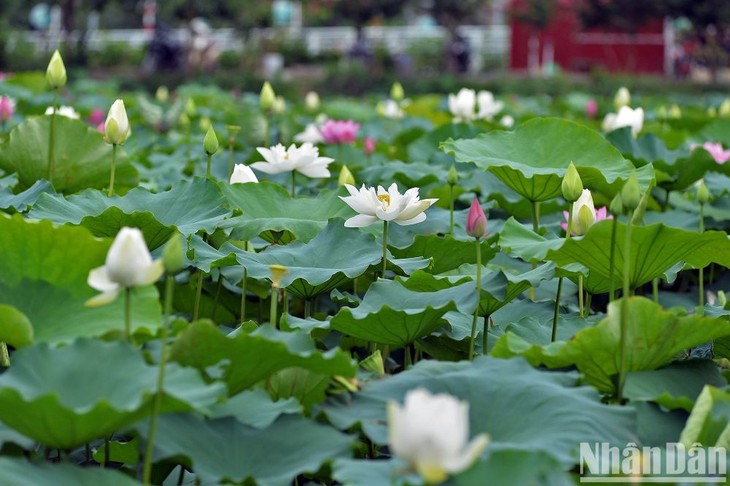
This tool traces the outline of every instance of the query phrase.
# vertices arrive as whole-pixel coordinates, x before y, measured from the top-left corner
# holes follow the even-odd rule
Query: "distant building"
[[[673,38],[671,27],[661,19],[650,22],[635,32],[626,32],[613,29],[586,29],[582,26],[575,7],[576,0],[559,0],[550,21],[544,29],[540,30],[524,22],[512,20],[511,25],[510,68],[534,73],[548,71],[556,67],[566,71],[585,72],[598,68],[613,72],[649,73],[658,74],[671,73],[672,67],[671,53],[673,48]],[[513,9],[519,9],[521,0],[514,0],[510,3]]]

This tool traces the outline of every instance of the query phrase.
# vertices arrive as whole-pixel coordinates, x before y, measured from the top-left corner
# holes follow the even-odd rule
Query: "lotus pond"
[[[583,445],[605,444],[622,451],[612,483],[652,478],[642,448],[686,447],[688,458],[701,447],[729,447],[730,306],[723,291],[730,288],[730,163],[730,103],[721,96],[661,97],[618,90],[615,100],[577,93],[558,99],[470,91],[408,98],[407,83],[373,99],[278,98],[268,82],[259,93],[231,93],[195,84],[150,94],[116,91],[114,84],[69,79],[52,60],[47,73],[17,74],[0,81],[0,457],[1,485],[254,484],[345,484],[572,485],[587,477]],[[681,473],[699,476],[708,471],[690,460]]]

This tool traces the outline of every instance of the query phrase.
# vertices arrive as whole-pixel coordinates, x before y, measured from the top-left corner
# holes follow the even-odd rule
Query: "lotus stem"
[[[629,218],[626,228],[624,254],[623,287],[621,306],[619,353],[619,372],[617,392],[617,399],[619,403],[623,400],[623,389],[627,371],[626,354],[626,350],[629,314],[630,280],[631,262],[630,263],[631,249],[631,218]]]
[[[311,311],[312,303],[311,299],[305,299],[304,304],[304,318],[307,319],[312,316],[311,315]]]
[[[454,185],[449,183],[449,193],[450,215],[450,221],[449,232],[452,237],[454,234]]]
[[[412,367],[413,363],[410,347],[410,343],[404,347],[404,370],[406,370]]]
[[[659,278],[654,278],[652,281],[652,292],[653,302],[656,304],[660,303],[659,302],[659,298],[658,294],[659,288]]]
[[[171,312],[174,287],[174,277],[171,275],[167,275],[165,283],[165,298],[163,322],[161,329],[161,343],[160,358],[157,382],[157,392],[153,400],[146,450],[144,457],[143,474],[143,483],[147,485],[151,484],[151,477],[152,461],[154,450],[154,443],[159,415],[161,406],[161,401],[164,390],[165,369],[168,355],[168,343],[167,339],[169,330],[169,323]]]
[[[198,279],[194,304],[192,320],[195,321],[197,320],[199,316],[200,304],[202,295],[203,277],[202,272],[198,272]]]
[[[241,298],[240,309],[241,323],[245,322],[246,310],[246,292],[247,282],[246,284],[247,278],[247,270],[244,266],[242,275],[241,286]]]
[[[585,310],[585,317],[587,318],[590,314],[592,297],[592,293],[586,291]]]
[[[532,219],[533,231],[535,234],[539,234],[539,201],[532,201]],[[535,287],[531,286],[529,290],[529,296],[530,300],[535,301]],[[531,262],[531,268],[534,269],[537,267],[537,261],[533,259]]]
[[[206,174],[206,178],[210,179],[211,177],[211,170],[212,154],[207,154],[207,163]]]
[[[229,151],[228,172],[228,178],[229,180],[233,172],[234,162],[234,139],[231,137],[229,137]]]
[[[579,309],[579,313],[580,317],[584,317],[584,287],[583,276],[581,273],[578,277],[578,291]]]
[[[133,344],[131,325],[131,296],[132,288],[125,288],[124,307],[124,312],[125,334],[125,339],[132,344]]]
[[[213,308],[211,312],[211,320],[215,321],[215,316],[219,303],[220,295],[223,282],[222,279],[222,275],[219,271],[218,275],[216,288],[216,292],[214,297],[214,301]]]
[[[484,318],[483,330],[482,343],[482,355],[488,355],[488,336],[489,322],[491,318],[490,315],[485,315]]]
[[[292,170],[291,175],[291,197],[294,198],[296,194],[296,171]]]
[[[613,219],[611,233],[610,253],[609,260],[610,279],[609,294],[609,302],[615,301],[615,258],[616,236],[617,232],[618,216],[616,215]]]
[[[482,267],[481,260],[481,250],[480,239],[476,237],[476,293],[477,301],[472,320],[472,324],[469,345],[469,350],[468,359],[472,360],[474,356],[475,341],[476,333],[477,321],[479,313],[479,309],[481,290],[481,271]],[[486,350],[483,351],[485,354]]]
[[[10,366],[10,358],[8,348],[6,343],[4,342],[0,342],[0,366],[6,367],[6,368]]]
[[[271,297],[270,310],[270,315],[269,322],[272,327],[277,328],[277,313],[278,295],[278,291],[279,291],[278,287],[272,285]]]
[[[53,104],[53,110],[51,114],[51,118],[49,136],[48,166],[48,179],[51,184],[53,183],[53,174],[55,170],[55,124],[57,101],[57,90],[54,89]]]
[[[704,267],[700,267],[699,270],[699,311],[703,316],[704,312],[705,299],[704,292]],[[699,235],[703,234],[704,230],[704,204],[700,202],[699,223]]]
[[[381,278],[385,278],[386,274],[387,264],[387,250],[388,228],[388,221],[384,221],[383,238],[383,244],[382,267],[382,273]]]
[[[115,173],[115,168],[117,148],[117,144],[112,144],[112,159],[110,176],[110,180],[108,192],[108,197],[112,197],[114,195]]]

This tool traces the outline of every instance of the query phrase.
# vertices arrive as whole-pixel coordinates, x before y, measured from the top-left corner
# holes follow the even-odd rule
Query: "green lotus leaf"
[[[345,195],[344,188],[337,191],[324,191],[314,198],[298,197],[293,199],[287,191],[278,185],[266,182],[255,184],[220,184],[221,189],[228,201],[231,208],[242,210],[243,215],[230,221],[229,227],[233,228],[232,237],[243,240],[251,240],[260,235],[269,241],[275,240],[270,232],[287,232],[291,235],[283,235],[279,241],[285,243],[294,238],[306,242],[311,240],[326,226],[329,219],[337,217],[348,217],[354,214],[353,210],[338,198],[338,195]]]
[[[685,262],[696,268],[702,268],[714,262],[723,266],[730,266],[730,240],[725,232],[708,231],[701,234],[659,224],[652,224],[645,226],[633,226],[631,231],[630,270],[629,280],[631,288],[635,288],[661,276],[679,262]],[[572,238],[564,242],[559,249],[548,250],[547,258],[560,266],[565,266],[575,263],[585,266],[589,272],[584,287],[593,294],[609,292],[610,286],[610,256],[612,221],[602,221],[592,226],[582,238]],[[617,289],[623,283],[624,254],[624,246],[626,226],[623,222],[617,223],[614,277]]]
[[[433,264],[428,268],[429,273],[438,274],[457,268],[463,264],[476,262],[476,250],[474,241],[457,240],[450,237],[442,237],[435,235],[416,235],[413,244],[403,249],[396,248],[392,250],[393,255],[399,258],[418,257],[431,258]],[[486,263],[496,255],[498,248],[494,246],[487,240],[480,241],[482,262]]]
[[[476,294],[474,290],[474,284],[469,282],[439,290],[419,292],[411,290],[399,282],[380,279],[369,287],[360,305],[354,308],[344,307],[330,321],[331,328],[356,338],[396,347],[404,346],[430,334],[447,323],[443,317],[448,311],[460,309],[467,313],[473,312],[476,302]]]
[[[211,418],[234,417],[240,422],[249,426],[261,429],[268,427],[282,414],[299,414],[302,410],[300,403],[294,398],[275,400],[263,389],[256,389],[248,391],[243,391],[223,402],[213,406],[209,415]]]
[[[429,360],[419,362],[410,369],[388,378],[370,382],[359,392],[344,398],[332,398],[322,407],[322,411],[333,425],[344,430],[358,424],[369,438],[379,444],[387,444],[386,405],[390,400],[402,403],[407,391],[423,386],[433,393],[447,393],[469,402],[470,438],[484,432],[492,437],[487,451],[525,451],[543,453],[557,461],[563,467],[571,468],[578,463],[578,444],[583,441],[612,443],[624,445],[635,436],[635,411],[630,407],[613,407],[601,403],[599,394],[593,388],[577,385],[579,376],[573,372],[549,372],[536,370],[522,359],[502,360],[487,357],[478,357],[473,362],[463,361],[454,363]]]
[[[679,316],[644,298],[632,297],[629,301],[625,354],[628,372],[654,370],[666,365],[682,351],[714,339],[730,335],[730,322],[720,319],[697,316]],[[563,367],[573,364],[584,374],[587,381],[604,393],[612,393],[615,388],[615,380],[619,367],[620,310],[622,301],[618,300],[609,304],[607,316],[595,326],[578,331],[573,338],[566,342],[553,343],[544,347],[529,343],[510,332],[505,333],[494,346],[493,355],[497,357],[510,357],[516,355],[527,355],[533,364],[544,364],[550,367]]]
[[[85,228],[73,227],[54,227],[49,221],[30,222],[17,215],[10,217],[0,215],[0,253],[4,256],[0,261],[0,303],[12,306],[25,315],[32,326],[34,341],[60,342],[80,337],[101,336],[111,333],[121,333],[124,327],[123,298],[118,298],[114,303],[99,307],[88,307],[84,305],[87,300],[99,293],[87,285],[87,278],[90,270],[104,263],[111,241],[94,238]],[[154,333],[159,326],[161,318],[161,310],[156,287],[134,288],[132,294],[132,329]]]
[[[268,326],[263,326],[251,334],[240,332],[227,336],[209,322],[197,321],[179,335],[172,348],[171,358],[186,366],[192,366],[204,370],[218,364],[222,371],[222,380],[228,385],[229,393],[233,395],[250,387],[281,369],[296,366],[331,375],[354,376],[356,365],[347,353],[337,349],[324,352],[318,351],[310,337],[302,332],[285,333],[277,331]]]
[[[153,193],[138,187],[122,197],[116,196],[110,198],[98,191],[89,190],[77,195],[65,197],[58,195],[42,195],[29,214],[30,218],[49,220],[59,224],[67,224],[82,225],[90,229],[94,235],[114,237],[122,226],[133,226],[141,229],[150,248],[154,249],[165,243],[176,230],[186,236],[202,231],[211,234],[231,212],[224,208],[225,200],[216,184],[204,178],[196,178],[192,180],[182,180],[167,192]]]
[[[692,411],[696,400],[706,385],[717,387],[727,386],[727,381],[722,376],[718,367],[710,360],[693,360],[675,362],[665,367],[657,370],[632,372],[627,374],[624,390],[624,396],[632,400],[651,401],[671,410],[680,408],[688,412]]]
[[[407,163],[400,161],[387,161],[387,163],[379,165],[372,165],[359,172],[358,176],[362,181],[367,181],[369,185],[381,185],[387,188],[392,182],[397,182],[406,187],[421,187],[441,181],[445,181],[447,176],[448,168],[439,167],[424,163],[413,162]]]
[[[688,448],[694,443],[700,443],[706,446],[714,446],[726,448],[730,447],[730,393],[710,385],[705,385],[698,397],[682,432],[679,441]]]
[[[457,162],[474,164],[483,169],[491,171],[511,188],[530,201],[546,201],[560,196],[562,179],[569,164],[573,162],[581,176],[584,186],[609,195],[615,194],[634,170],[633,165],[622,157],[618,151],[598,133],[591,129],[570,121],[552,118],[535,118],[520,125],[513,131],[495,130],[470,139],[448,140],[440,145],[445,152],[454,154]]]
[[[23,458],[0,457],[0,469],[3,473],[3,486],[20,486],[50,484],[65,484],[79,486],[97,486],[101,485],[108,486],[139,486],[138,482],[122,473],[109,469],[87,468],[78,467],[68,464],[51,464],[47,463],[35,464]]]
[[[487,458],[454,478],[454,482],[460,486],[477,486],[487,484],[504,484],[544,486],[571,486],[575,484],[569,472],[567,472],[555,458],[542,451],[496,450],[491,452]]]
[[[722,118],[718,118],[703,127],[699,134],[704,140],[721,143],[726,146],[730,145],[730,120]]]
[[[34,183],[32,186],[18,194],[13,194],[8,187],[0,187],[0,209],[6,210],[11,209],[18,212],[23,212],[30,208],[41,194],[47,193],[56,194],[49,181],[41,180]]]
[[[146,416],[151,409],[151,401],[157,390],[158,368],[146,363],[143,353],[126,342],[105,342],[89,340],[79,340],[58,348],[52,348],[43,343],[23,348],[14,353],[11,367],[0,378],[0,421],[19,432],[47,446],[65,449],[73,448],[121,429]],[[170,412],[207,409],[226,391],[222,384],[206,385],[197,372],[172,364],[167,370],[162,411]]]
[[[300,416],[283,416],[264,429],[254,428],[240,423],[233,418],[206,420],[190,414],[175,414],[160,416],[155,441],[155,460],[178,457],[187,457],[198,478],[206,482],[243,484],[249,479],[262,486],[270,486],[288,484],[301,473],[318,471],[323,463],[341,457],[349,457],[352,439],[331,427],[319,424]],[[146,435],[147,429],[142,427],[141,434]]]
[[[73,120],[63,116],[55,116],[55,165],[52,182],[56,191],[67,193],[77,192],[87,188],[103,189],[108,186],[111,172],[112,146],[104,142],[102,135],[97,131],[79,120]],[[48,179],[48,153],[51,116],[41,116],[27,119],[12,130],[7,145],[0,148],[0,168],[9,172],[17,172],[20,185],[23,189],[31,187],[37,180]],[[137,171],[131,164],[122,149],[117,149],[115,188],[116,192],[124,192],[136,186],[138,181]]]

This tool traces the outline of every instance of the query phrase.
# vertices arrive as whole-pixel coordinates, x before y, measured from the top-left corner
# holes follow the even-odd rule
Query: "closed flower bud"
[[[681,109],[677,104],[672,104],[669,109],[669,113],[668,114],[670,118],[681,118],[682,114]]]
[[[477,198],[475,197],[472,202],[467,218],[466,227],[466,231],[468,235],[478,239],[485,235],[487,226],[487,218]]]
[[[65,86],[67,79],[66,69],[62,58],[58,50],[55,50],[48,65],[46,73],[46,78],[49,85],[52,89],[56,89]]]
[[[315,111],[319,109],[320,105],[320,99],[317,93],[313,91],[309,91],[305,96],[305,104],[306,108],[310,111]]]
[[[721,104],[718,111],[719,116],[723,117],[727,117],[730,116],[730,98],[726,98]]]
[[[447,183],[452,186],[457,184],[459,179],[459,176],[454,164],[452,164],[452,165],[448,172],[447,177]]]
[[[621,215],[623,211],[623,203],[621,198],[621,194],[619,191],[610,203],[609,208],[610,213],[615,216]]]
[[[263,85],[260,94],[260,105],[261,109],[265,111],[270,110],[273,106],[275,102],[276,96],[274,91],[270,83],[267,80]]]
[[[396,101],[402,101],[405,95],[404,90],[402,86],[399,82],[394,82],[391,89],[390,94],[390,98],[391,98]]]
[[[343,165],[339,174],[338,181],[338,186],[343,186],[346,184],[355,185],[355,180],[353,175],[346,165]]]
[[[641,192],[636,174],[632,173],[628,180],[624,185],[621,191],[621,197],[624,209],[628,211],[636,209],[639,205],[641,198]]]
[[[169,91],[167,87],[163,85],[158,87],[155,93],[155,97],[159,102],[164,103],[168,101],[169,97]]]
[[[204,138],[204,150],[207,155],[213,155],[218,151],[219,145],[218,139],[216,135],[215,131],[212,126],[210,126]]]
[[[188,117],[192,118],[196,113],[196,106],[194,101],[192,98],[188,98],[185,108],[185,113]]]
[[[115,145],[122,145],[127,138],[130,132],[130,127],[126,111],[123,100],[117,99],[112,105],[107,116],[104,126],[104,138],[107,143]]]
[[[165,271],[169,274],[173,274],[181,270],[185,267],[185,259],[180,235],[176,233],[168,240],[163,249],[162,256],[162,260]]]
[[[570,162],[569,166],[564,176],[562,183],[562,194],[564,199],[569,202],[573,202],[577,201],[583,192],[583,186],[581,178],[576,168],[572,162]]]
[[[718,305],[724,308],[725,307],[727,302],[727,298],[725,292],[721,290],[717,292],[717,301]]]
[[[697,199],[700,204],[707,204],[709,201],[711,196],[709,190],[704,182],[704,180],[700,180],[697,186]]]
[[[626,87],[620,87],[617,91],[614,97],[614,105],[617,110],[624,106],[629,106],[631,99],[631,95],[629,91]]]

